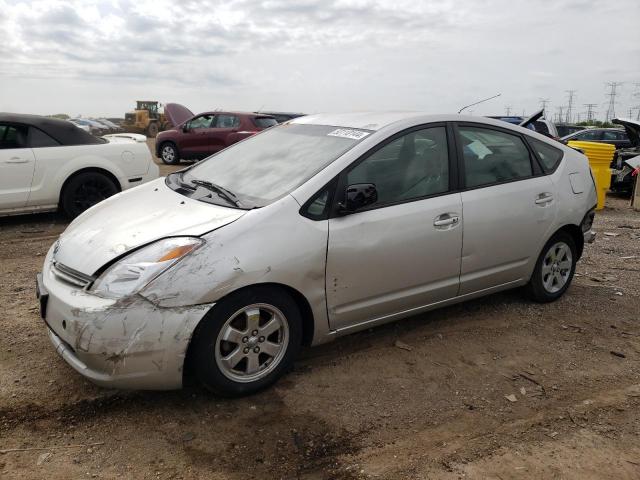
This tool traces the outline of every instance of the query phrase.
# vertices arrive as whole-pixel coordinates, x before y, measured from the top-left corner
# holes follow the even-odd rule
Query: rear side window
[[[586,130],[574,136],[574,139],[579,140],[583,140],[587,141],[592,140],[599,140],[600,138],[600,131],[598,130]]]
[[[215,128],[235,128],[240,126],[240,119],[234,115],[220,114],[215,116]]]
[[[0,149],[6,149],[27,148],[27,127],[18,125],[0,125]]]
[[[253,121],[256,126],[260,128],[268,128],[270,127],[278,124],[278,122],[275,118],[267,117],[255,117],[254,116]]]
[[[60,143],[41,130],[34,127],[30,127],[29,132],[29,144],[31,148],[38,148],[59,146]]]
[[[549,173],[555,170],[563,156],[563,152],[559,149],[553,147],[548,144],[532,138],[529,138],[528,140],[533,150],[534,150],[541,162],[545,173]]]
[[[535,130],[539,133],[546,134],[544,135],[549,135],[550,133],[548,127],[544,122],[540,121],[536,121],[535,124]]]
[[[523,178],[531,177],[533,173],[529,151],[520,137],[503,132],[481,128],[463,126],[459,127],[460,141],[462,145],[465,173],[465,187],[475,187],[511,181]]]

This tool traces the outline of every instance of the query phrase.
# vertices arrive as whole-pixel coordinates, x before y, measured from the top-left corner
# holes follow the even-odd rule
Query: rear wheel
[[[194,336],[192,347],[192,365],[200,381],[210,390],[222,396],[239,396],[254,393],[272,384],[291,367],[299,348],[301,340],[301,316],[296,303],[286,292],[277,288],[256,286],[234,293],[220,302],[206,315]]]
[[[170,164],[171,165],[176,164],[180,162],[180,158],[176,146],[172,143],[167,142],[162,145],[160,149],[160,157],[162,161],[166,164]]]
[[[118,186],[107,176],[98,172],[83,172],[71,178],[64,187],[61,197],[61,205],[63,210],[68,217],[74,218],[89,208],[98,203],[119,192]]]
[[[571,235],[565,232],[558,232],[547,242],[539,257],[531,279],[527,287],[528,294],[534,300],[543,303],[554,301],[562,296],[569,287],[571,283],[575,270],[577,258],[577,252],[574,240]]]

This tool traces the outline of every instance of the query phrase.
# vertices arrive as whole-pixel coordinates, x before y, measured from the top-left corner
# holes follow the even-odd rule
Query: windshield
[[[231,193],[247,208],[264,206],[292,191],[347,151],[370,133],[362,130],[340,129],[332,126],[314,125],[286,124],[265,131],[232,146],[208,158],[186,171],[182,177],[182,183],[189,183],[195,180],[203,180],[224,188]]]

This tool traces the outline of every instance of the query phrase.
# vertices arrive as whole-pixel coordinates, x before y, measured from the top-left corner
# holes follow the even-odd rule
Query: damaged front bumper
[[[40,301],[44,320],[47,325],[49,337],[57,352],[75,370],[95,383],[109,388],[165,390],[181,388],[184,362],[191,337],[196,325],[214,304],[206,304],[187,307],[160,308],[139,295],[117,300],[102,298],[84,291],[57,278],[50,267],[50,262],[45,261],[45,266],[38,289],[47,296]]]

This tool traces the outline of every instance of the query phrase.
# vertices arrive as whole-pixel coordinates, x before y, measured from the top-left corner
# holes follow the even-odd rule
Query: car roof
[[[267,114],[248,112],[228,111],[204,111],[193,116],[195,117],[205,115],[218,115],[222,114],[231,115],[243,116],[256,117],[271,117]]]
[[[59,142],[63,145],[99,144],[104,142],[98,138],[81,129],[69,121],[54,118],[28,114],[19,114],[2,112],[0,115],[0,122],[19,124],[31,126],[38,128]]]
[[[314,114],[296,118],[289,121],[294,124],[306,124],[323,125],[377,131],[398,122],[407,122],[413,120],[426,123],[452,121],[480,123],[509,129],[520,128],[516,125],[500,120],[485,117],[454,114],[435,114],[412,111],[392,111],[388,112],[364,112],[325,114]]]

